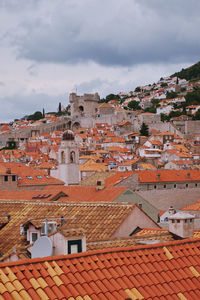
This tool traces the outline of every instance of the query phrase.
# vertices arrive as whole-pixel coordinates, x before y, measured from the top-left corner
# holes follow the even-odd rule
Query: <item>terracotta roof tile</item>
[[[1,212],[4,215],[11,214],[11,221],[0,230],[0,253],[3,254],[8,255],[13,248],[19,249],[26,246],[26,241],[25,236],[19,236],[19,228],[21,224],[25,224],[29,218],[32,223],[33,223],[40,228],[44,220],[47,216],[60,218],[62,213],[63,218],[68,218],[68,229],[71,229],[80,226],[87,232],[87,241],[100,240],[110,238],[120,225],[135,208],[136,206],[131,204],[123,203],[60,203],[51,202],[25,201],[14,201],[10,200],[8,201],[0,200]],[[52,268],[44,269],[44,267],[41,271],[43,275],[48,277],[48,272],[52,273]],[[27,268],[23,274],[29,279],[32,277]],[[1,259],[3,259],[2,255]]]
[[[200,171],[198,170],[170,170],[148,171],[150,170],[146,171],[147,170],[143,171],[137,171],[138,175],[138,179],[140,183],[153,182],[169,182],[194,181],[200,181]]]

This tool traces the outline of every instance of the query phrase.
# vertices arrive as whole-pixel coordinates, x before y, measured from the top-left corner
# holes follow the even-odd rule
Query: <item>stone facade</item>
[[[79,184],[79,155],[78,148],[74,140],[74,136],[72,132],[69,130],[65,132],[64,132],[60,147],[59,146],[58,157],[58,170],[54,170],[54,174],[51,175],[65,182],[65,185],[74,185]]]
[[[75,93],[71,93],[69,97],[69,99],[71,107],[71,114],[72,118],[76,116],[83,117],[85,116],[94,117],[97,111],[98,104],[99,98],[100,100],[98,93],[92,94],[85,94],[82,96],[80,96]]]

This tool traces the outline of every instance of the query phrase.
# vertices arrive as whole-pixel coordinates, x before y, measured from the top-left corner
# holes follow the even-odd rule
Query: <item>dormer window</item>
[[[68,243],[68,254],[78,253],[82,252],[82,240],[80,239],[78,240],[69,240]]]
[[[42,176],[38,175],[37,174],[36,178],[41,179],[42,179]]]
[[[31,176],[26,176],[27,178],[33,180],[33,177]]]
[[[19,175],[18,180],[22,180],[22,176],[21,178]]]
[[[34,243],[38,238],[38,232],[31,232],[30,235],[30,243]]]

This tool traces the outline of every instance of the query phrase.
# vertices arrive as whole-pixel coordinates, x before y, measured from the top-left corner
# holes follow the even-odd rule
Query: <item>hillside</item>
[[[200,79],[200,62],[197,63],[185,69],[183,69],[179,72],[174,73],[171,77],[176,76],[177,76],[182,79],[185,79],[189,81],[190,80]]]

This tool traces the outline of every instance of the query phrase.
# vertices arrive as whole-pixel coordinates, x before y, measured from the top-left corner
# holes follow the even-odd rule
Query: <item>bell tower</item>
[[[61,144],[59,148],[58,155],[58,164],[59,162],[58,169],[58,178],[66,183],[64,184],[66,185],[75,185],[79,184],[79,155],[78,148],[74,140],[74,135],[72,131],[68,130],[63,133]]]

